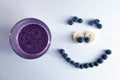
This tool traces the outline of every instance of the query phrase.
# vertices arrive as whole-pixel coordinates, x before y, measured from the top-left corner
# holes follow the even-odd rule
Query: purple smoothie
[[[28,59],[33,59],[41,56],[46,53],[46,52],[48,49],[50,45],[51,39],[51,35],[50,31],[46,25],[46,24],[41,21],[37,19],[31,18],[26,18],[28,19],[24,19],[18,22],[11,31],[10,37],[10,41],[12,49],[20,56]]]

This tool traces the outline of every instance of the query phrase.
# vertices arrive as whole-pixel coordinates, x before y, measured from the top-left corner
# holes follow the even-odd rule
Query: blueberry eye
[[[78,43],[82,43],[84,39],[84,35],[83,34],[79,32],[75,32],[73,35],[73,38],[74,42]]]
[[[90,38],[89,37],[85,37],[84,40],[87,44],[88,43],[90,42]]]
[[[81,37],[80,37],[76,40],[80,43],[84,42],[83,41],[83,38]]]
[[[93,32],[89,31],[85,33],[84,41],[87,43],[94,41],[95,37],[95,34]]]

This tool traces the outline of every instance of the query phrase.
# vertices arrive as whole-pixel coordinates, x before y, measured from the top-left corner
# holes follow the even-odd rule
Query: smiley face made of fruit
[[[100,65],[98,64],[102,64],[104,61],[105,60],[108,58],[108,55],[111,55],[112,51],[109,49],[104,50],[104,53],[98,58],[96,58],[98,59],[92,62],[84,63],[80,63],[76,61],[72,60],[72,58],[68,56],[68,55],[65,51],[64,49],[59,49],[59,52],[60,54],[64,59],[66,61],[73,66],[80,69],[86,69],[96,67]],[[95,34],[93,32],[89,31],[84,34],[86,35],[81,34],[83,33],[77,32],[74,33],[72,39],[73,37],[74,42],[79,44],[83,42],[84,41],[87,43],[94,41],[95,37]],[[99,22],[101,21],[98,19],[94,19],[96,20],[92,20],[88,22],[88,24],[93,26],[94,25],[99,29],[103,28],[102,27],[102,26]],[[73,25],[74,22],[82,23],[83,20],[82,19],[75,16],[76,17],[74,17],[68,21],[69,26],[70,25]]]

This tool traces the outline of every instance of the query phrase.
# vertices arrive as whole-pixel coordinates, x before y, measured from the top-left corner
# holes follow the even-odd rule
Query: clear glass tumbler
[[[10,43],[12,48],[15,52],[16,53],[20,56],[24,58],[31,59],[37,58],[43,55],[44,54],[45,54],[49,47],[51,43],[51,33],[49,29],[45,23],[37,19],[33,18],[27,18],[25,19],[24,19],[18,22],[12,29],[10,33]]]

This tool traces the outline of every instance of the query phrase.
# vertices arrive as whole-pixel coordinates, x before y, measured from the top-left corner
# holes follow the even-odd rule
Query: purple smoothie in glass
[[[28,59],[32,59],[37,58],[41,56],[46,53],[46,52],[48,49],[50,45],[51,39],[51,35],[50,31],[47,26],[46,24],[39,20],[34,18],[28,18],[24,19],[20,21],[15,25],[11,31],[10,36],[10,41],[12,49],[20,56]]]

